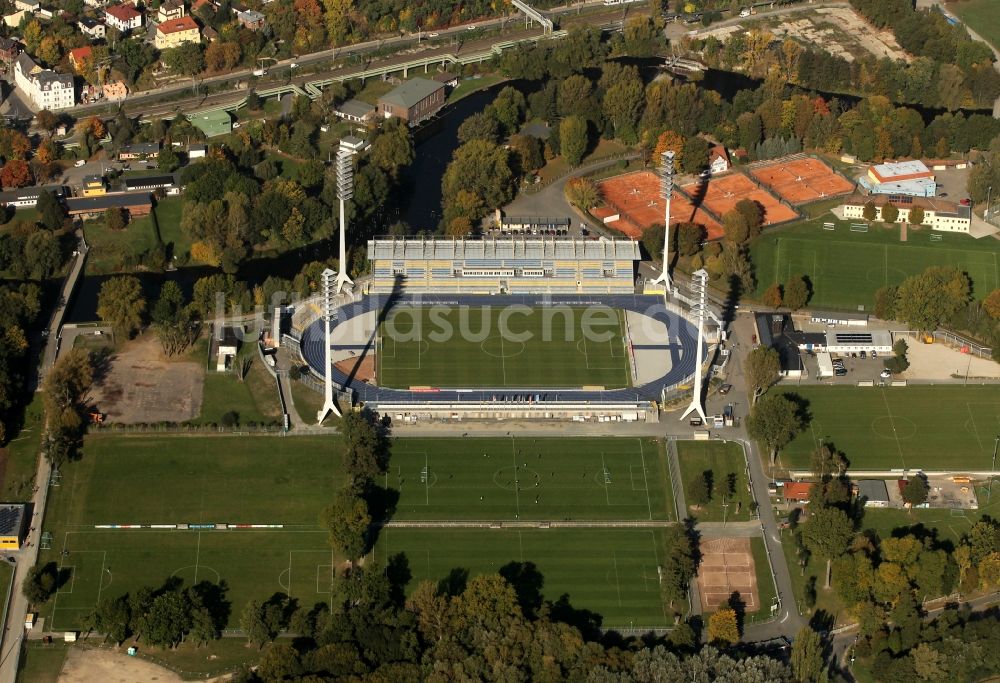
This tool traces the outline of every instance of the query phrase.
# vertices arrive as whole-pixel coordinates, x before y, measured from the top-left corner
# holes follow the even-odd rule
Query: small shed
[[[872,479],[859,480],[857,484],[857,496],[864,499],[864,503],[865,507],[878,507],[883,508],[889,506],[889,499],[887,487],[884,480]]]
[[[239,350],[240,339],[233,327],[223,327],[222,332],[222,336],[218,339],[217,356],[217,365],[216,370],[219,372],[225,372],[230,368],[232,362]]]

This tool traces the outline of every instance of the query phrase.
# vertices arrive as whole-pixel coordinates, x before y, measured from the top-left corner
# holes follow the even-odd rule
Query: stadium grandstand
[[[368,241],[368,255],[372,268],[371,293],[389,293],[397,290],[441,294],[554,293],[626,294],[634,292],[636,263],[641,257],[638,243],[630,240],[517,237],[471,239],[437,238],[385,238]]]

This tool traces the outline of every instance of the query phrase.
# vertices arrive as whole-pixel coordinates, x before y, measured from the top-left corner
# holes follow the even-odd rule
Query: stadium
[[[372,275],[358,293],[338,295],[331,320],[332,378],[339,395],[400,420],[482,418],[499,419],[530,418],[643,421],[658,419],[658,405],[688,391],[696,366],[697,327],[684,310],[662,293],[637,293],[635,266],[640,257],[637,244],[628,240],[593,240],[508,237],[493,239],[379,239],[367,243]],[[325,326],[316,300],[296,309],[292,329],[303,359],[317,378],[325,377]]]

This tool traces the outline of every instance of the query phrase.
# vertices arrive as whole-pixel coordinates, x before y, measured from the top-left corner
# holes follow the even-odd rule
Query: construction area
[[[834,170],[818,159],[805,156],[799,156],[754,164],[749,167],[750,175],[762,186],[793,206],[797,206],[828,198],[850,194],[855,188],[854,183],[838,174]]]

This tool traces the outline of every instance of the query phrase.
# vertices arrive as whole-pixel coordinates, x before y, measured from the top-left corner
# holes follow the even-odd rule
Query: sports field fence
[[[965,336],[944,329],[940,329],[931,333],[934,341],[958,348],[964,353],[969,353],[981,358],[992,358],[992,348],[983,345]],[[926,333],[914,330],[894,331],[894,335],[910,338],[922,343]]]

